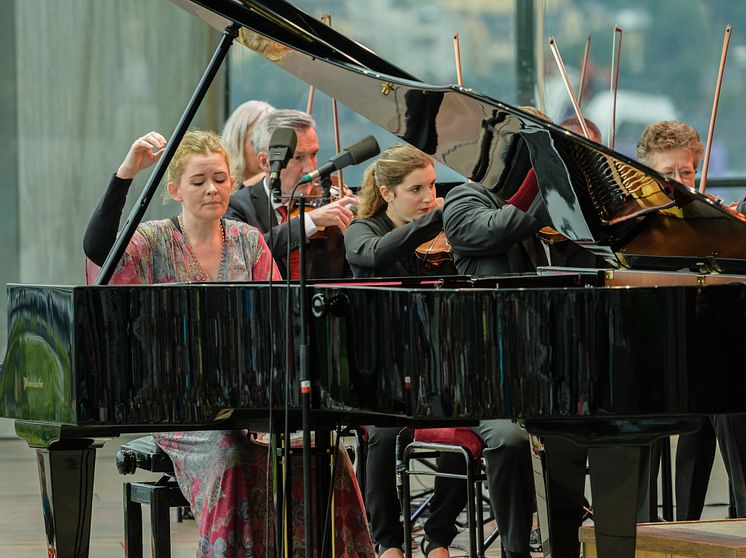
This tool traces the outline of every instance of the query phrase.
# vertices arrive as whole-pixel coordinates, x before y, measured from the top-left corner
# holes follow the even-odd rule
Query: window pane
[[[616,150],[634,157],[636,143],[645,125],[659,120],[674,119],[688,123],[697,129],[704,143],[707,137],[725,28],[729,22],[734,26],[721,93],[708,178],[742,177],[746,175],[746,159],[742,155],[746,142],[742,124],[746,111],[741,95],[746,77],[746,37],[741,30],[746,29],[746,3],[723,0],[609,0],[602,2],[587,0],[546,0],[544,25],[547,36],[555,35],[572,82],[577,91],[581,62],[587,34],[592,36],[582,113],[598,124],[606,140],[610,119],[610,84],[613,30],[615,23],[623,27],[623,32],[616,117]],[[554,119],[562,119],[573,112],[549,49],[545,47],[545,89],[547,113]],[[722,194],[727,201],[740,199],[746,190],[734,189],[719,192],[708,188],[709,193]]]

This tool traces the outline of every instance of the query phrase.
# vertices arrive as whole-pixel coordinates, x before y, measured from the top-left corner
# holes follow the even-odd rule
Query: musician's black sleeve
[[[127,193],[132,180],[119,178],[114,174],[100,202],[94,211],[87,225],[83,241],[84,254],[97,265],[101,266],[104,262],[116,239],[122,213],[126,200]]]
[[[504,254],[515,244],[531,236],[543,226],[549,223],[541,196],[537,195],[528,211],[524,212],[513,206],[497,200],[495,196],[483,187],[473,184],[465,184],[454,188],[447,195],[444,208],[444,227],[446,235],[455,253],[465,256],[488,256]]]
[[[737,211],[742,214],[746,215],[746,198],[745,198],[738,204],[737,208]]]
[[[442,209],[436,208],[417,219],[383,234],[377,222],[367,219],[354,220],[344,234],[345,248],[347,261],[352,265],[379,270],[384,269],[412,254],[417,247],[435,237],[442,229]]]

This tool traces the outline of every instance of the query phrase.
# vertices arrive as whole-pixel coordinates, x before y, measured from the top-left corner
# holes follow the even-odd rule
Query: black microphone
[[[349,146],[339,153],[330,158],[329,162],[325,164],[316,170],[302,176],[297,184],[302,184],[310,182],[320,177],[325,177],[336,171],[353,164],[358,164],[380,153],[380,148],[375,138],[371,134]]]
[[[280,127],[275,130],[272,135],[270,141],[268,156],[270,166],[269,187],[272,193],[273,202],[280,203],[281,193],[281,188],[279,177],[281,170],[285,167],[295,151],[297,143],[297,136],[294,129],[285,127]]]

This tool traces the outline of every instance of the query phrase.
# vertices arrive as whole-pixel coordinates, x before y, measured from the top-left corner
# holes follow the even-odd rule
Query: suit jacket
[[[242,186],[232,194],[226,214],[226,218],[242,221],[254,226],[261,230],[283,277],[287,277],[287,251],[289,243],[291,250],[298,249],[300,244],[298,229],[299,218],[292,219],[287,223],[279,224],[275,211],[270,209],[271,204],[261,180],[247,187]],[[306,239],[306,277],[311,278],[340,278],[349,276],[344,255],[344,238],[338,227],[327,227],[319,238]],[[273,237],[271,246],[269,234],[271,228]]]
[[[738,204],[737,209],[737,211],[742,214],[746,215],[746,198],[745,198]]]
[[[549,265],[544,247],[536,234],[541,227],[549,225],[550,221],[541,195],[539,192],[526,213],[506,203],[489,190],[477,184],[464,184],[451,190],[446,198],[444,208],[444,230],[453,249],[454,261],[460,274],[478,276],[491,276],[509,273],[534,272],[537,267]],[[570,241],[565,241],[549,246],[551,264],[555,266],[582,267],[598,267],[601,263],[595,255]]]

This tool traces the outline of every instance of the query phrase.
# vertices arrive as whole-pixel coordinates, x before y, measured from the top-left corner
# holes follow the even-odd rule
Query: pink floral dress
[[[268,463],[266,445],[255,442],[246,430],[178,432],[154,434],[155,440],[172,459],[180,488],[191,504],[199,529],[198,558],[247,558],[272,556],[283,552],[275,547],[273,492],[274,473],[272,463]],[[111,284],[190,282],[208,281],[187,241],[170,219],[141,223],[133,236],[112,279]],[[359,489],[347,453],[339,450],[334,485],[334,547],[336,557],[375,557]],[[241,222],[226,220],[224,224],[224,252],[218,281],[266,280],[271,276],[279,280],[280,276],[261,233],[253,227]],[[294,556],[304,556],[302,461],[292,458],[293,529],[292,533]],[[316,517],[323,521],[323,515],[314,510]]]

